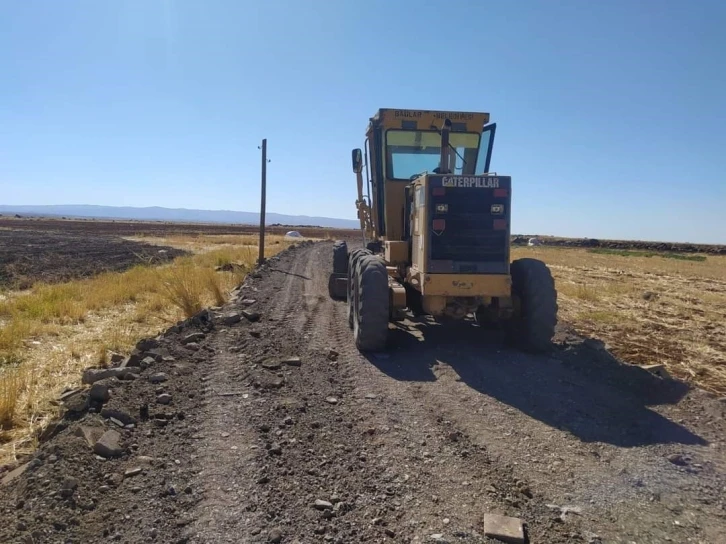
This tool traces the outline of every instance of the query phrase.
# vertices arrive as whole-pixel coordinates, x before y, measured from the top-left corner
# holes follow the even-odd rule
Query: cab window
[[[435,131],[415,131],[391,129],[386,132],[386,178],[407,181],[425,172],[431,173],[439,166],[440,158],[441,135]],[[479,148],[480,134],[452,132],[450,136],[450,144],[452,148],[453,163],[453,174],[473,174]]]

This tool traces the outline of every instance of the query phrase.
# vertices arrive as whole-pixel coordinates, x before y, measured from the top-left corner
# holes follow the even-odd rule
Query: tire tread
[[[549,269],[543,261],[530,258],[521,258],[511,263],[512,289],[520,297],[521,305],[521,316],[514,318],[514,327],[511,328],[512,340],[529,351],[538,352],[545,352],[551,350],[557,319],[558,308],[557,293],[554,280]]]
[[[338,274],[343,274],[347,273],[348,267],[348,255],[347,242],[339,240],[334,243],[333,248],[333,273]]]
[[[387,271],[384,262],[380,257],[368,254],[360,257],[357,263],[357,281],[355,286],[358,291],[358,302],[357,321],[354,327],[354,335],[357,348],[361,351],[379,351],[385,349],[388,337],[389,310],[390,300]]]

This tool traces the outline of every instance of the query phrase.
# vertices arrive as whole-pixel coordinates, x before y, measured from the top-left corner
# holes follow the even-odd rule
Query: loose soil
[[[125,240],[115,236],[106,236],[75,231],[66,231],[0,228],[0,287],[27,288],[37,281],[56,282],[92,276],[104,271],[121,271],[136,265],[167,261],[186,253],[178,249]],[[19,220],[13,226],[22,224]]]
[[[355,349],[347,322],[346,304],[327,297],[327,274],[331,264],[331,243],[301,244],[280,254],[247,279],[238,297],[208,319],[203,315],[165,333],[151,354],[155,361],[130,380],[106,379],[112,394],[99,415],[100,405],[68,415],[18,476],[7,474],[0,493],[0,542],[90,542],[94,541],[197,543],[236,542],[427,542],[486,543],[482,521],[487,512],[522,518],[531,543],[664,542],[720,543],[726,528],[726,403],[712,395],[617,361],[599,342],[580,337],[563,325],[558,328],[556,350],[549,356],[532,356],[506,348],[497,334],[468,324],[446,325],[411,320],[392,326],[390,353],[365,357]],[[95,455],[77,431],[80,425],[111,429],[116,425],[106,415],[134,424],[120,430],[123,456],[109,460]],[[225,325],[222,315],[244,309],[251,319]],[[203,333],[185,347],[183,341],[191,333]]]

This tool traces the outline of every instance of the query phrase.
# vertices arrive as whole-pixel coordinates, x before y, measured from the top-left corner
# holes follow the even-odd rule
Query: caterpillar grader
[[[510,262],[511,177],[489,171],[497,124],[489,122],[489,113],[449,111],[381,109],[369,120],[364,149],[352,150],[352,166],[357,182],[356,205],[365,247],[348,250],[347,241],[334,242],[329,287],[331,297],[347,301],[349,324],[360,352],[386,350],[390,322],[403,320],[408,314],[433,316],[436,320],[472,320],[487,326],[502,326],[511,342],[528,351],[542,352],[549,349],[557,320],[558,304],[554,280],[548,267],[540,260],[525,257]]]

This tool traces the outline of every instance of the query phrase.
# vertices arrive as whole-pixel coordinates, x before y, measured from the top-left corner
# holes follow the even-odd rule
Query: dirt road
[[[133,381],[113,383],[108,407],[142,415],[132,428],[123,428],[124,456],[108,460],[93,455],[72,429],[93,420],[107,428],[112,424],[95,414],[79,416],[44,445],[28,471],[0,489],[0,542],[84,542],[104,537],[124,542],[439,542],[468,543],[497,542],[484,537],[483,516],[491,512],[522,518],[531,543],[662,542],[721,543],[726,529],[726,402],[616,361],[600,346],[560,329],[557,350],[549,357],[530,356],[505,348],[495,332],[409,321],[391,331],[391,351],[385,355],[362,357],[353,345],[344,302],[334,302],[327,296],[327,274],[331,259],[330,242],[289,249],[247,281],[239,299],[224,309],[258,311],[261,319],[225,325],[219,320],[188,350],[180,340],[197,329],[172,331],[159,341],[165,354]],[[151,384],[150,375],[164,372],[167,380]],[[169,405],[154,404],[165,393],[174,398]],[[64,492],[69,478],[77,482],[73,492]]]

